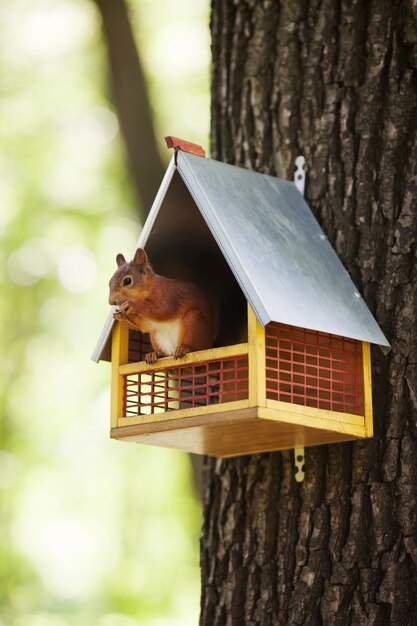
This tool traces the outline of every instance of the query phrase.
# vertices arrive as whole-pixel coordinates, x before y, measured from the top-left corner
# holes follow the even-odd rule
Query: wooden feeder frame
[[[126,324],[118,323],[114,326],[112,334],[111,434],[111,438],[169,447],[195,453],[224,457],[231,457],[246,454],[339,442],[373,436],[370,343],[326,335],[338,341],[348,341],[356,345],[360,355],[359,385],[361,390],[360,410],[357,414],[267,398],[267,369],[268,349],[265,330],[258,322],[249,304],[248,307],[248,342],[188,354],[183,359],[177,360],[171,357],[159,359],[155,365],[148,365],[144,361],[129,363],[129,331]],[[129,416],[125,414],[127,376],[155,373],[177,368],[198,366],[228,358],[248,358],[248,372],[247,398],[157,413]],[[294,327],[294,332],[302,330]]]
[[[94,361],[109,360],[112,345],[111,438],[169,447],[195,453],[226,457],[277,450],[294,449],[297,469],[296,480],[302,480],[304,464],[304,447],[369,437],[373,436],[370,343],[385,346],[389,344],[302,197],[305,177],[303,156],[297,157],[294,183],[205,158],[202,147],[170,136],[167,142],[175,151],[138,241],[138,247],[145,247],[157,264],[164,257],[160,241],[175,241],[178,233],[198,243],[200,262],[217,247],[248,304],[248,342],[187,354],[183,359],[164,358],[149,366],[144,360],[145,348],[143,334],[128,329],[127,324],[114,321],[110,312],[92,357]],[[169,214],[174,205],[178,210]]]

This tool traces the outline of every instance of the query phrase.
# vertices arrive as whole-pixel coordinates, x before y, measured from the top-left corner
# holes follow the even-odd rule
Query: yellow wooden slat
[[[168,357],[160,359],[153,365],[149,365],[143,361],[121,365],[118,372],[122,375],[129,375],[137,373],[144,373],[163,370],[168,368],[191,365],[198,365],[199,363],[231,357],[244,356],[248,353],[248,343],[242,343],[234,345],[193,352],[188,354],[180,359],[175,359],[172,357]]]
[[[287,411],[294,412],[305,417],[306,425],[310,426],[315,424],[309,424],[309,420],[313,420],[317,417],[324,419],[338,422],[349,423],[360,426],[364,426],[364,416],[353,414],[306,406],[287,402],[272,400],[266,400],[266,408],[278,411]]]
[[[250,406],[265,406],[266,398],[266,369],[265,346],[265,330],[260,325],[250,305],[248,305],[248,343],[249,365],[249,398]]]
[[[345,433],[315,429],[315,430],[293,424],[291,426],[295,429],[293,433],[283,432],[281,437],[275,435],[271,432],[268,442],[261,441],[260,446],[256,440],[256,433],[251,433],[253,442],[242,451],[236,452],[223,451],[218,455],[224,458],[229,458],[239,456],[246,454],[257,454],[265,452],[269,452],[287,450],[293,450],[300,447],[310,447],[328,444],[344,442],[358,439],[358,437],[349,433]],[[257,424],[258,429],[260,424]],[[267,422],[267,420],[262,421]]]
[[[347,418],[354,417],[354,421],[343,422],[329,418],[330,411],[313,409],[313,415],[307,415],[305,411],[308,407],[303,407],[275,401],[267,401],[267,409],[260,408],[258,412],[260,418],[305,426],[309,428],[321,429],[364,437],[365,431],[363,420],[360,416],[353,416],[345,414]],[[227,415],[229,411],[231,416],[234,411],[250,408],[248,400],[213,405],[179,410],[164,413],[127,417],[120,417],[117,422],[117,427],[122,427],[143,424],[160,423],[162,427],[167,421],[172,422],[186,418],[213,415],[213,425],[216,421],[217,414]],[[358,423],[361,418],[362,424]]]
[[[112,366],[111,389],[111,428],[117,427],[118,418],[123,415],[123,387],[124,381],[119,372],[120,365],[127,362],[128,358],[128,328],[125,324],[115,323],[112,334]]]
[[[347,434],[351,434],[360,438],[365,437],[365,432],[364,419],[362,416],[362,425],[355,423],[350,420],[344,422],[331,418],[332,412],[318,409],[313,409],[314,414],[306,414],[305,409],[311,408],[281,402],[267,400],[267,409],[259,408],[259,417],[263,419],[270,419],[280,422],[302,425],[308,428],[320,429]]]
[[[120,417],[117,421],[117,427],[131,426],[137,424],[147,424],[159,422],[162,424],[168,421],[183,420],[181,419],[192,417],[205,416],[213,414],[215,419],[216,414],[225,413],[249,408],[249,404],[248,400],[240,400],[231,402],[205,406],[169,411],[164,413],[160,413],[128,417]]]
[[[370,345],[367,341],[362,343],[363,351],[363,366],[364,388],[365,421],[366,437],[373,437],[373,419],[372,396],[371,360]]]

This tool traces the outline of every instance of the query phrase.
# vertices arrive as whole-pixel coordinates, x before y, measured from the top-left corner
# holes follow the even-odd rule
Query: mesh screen
[[[160,370],[128,375],[124,376],[124,415],[129,416],[152,414],[247,399],[248,395],[248,359],[246,355],[240,357],[219,359],[193,365],[173,367]]]
[[[268,399],[292,403],[306,406],[359,415],[364,415],[364,403],[362,349],[361,342],[328,334],[271,323],[266,328],[266,391]]]

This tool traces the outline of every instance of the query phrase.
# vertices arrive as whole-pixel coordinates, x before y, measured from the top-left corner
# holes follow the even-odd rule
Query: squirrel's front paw
[[[145,356],[145,360],[148,365],[152,365],[156,362],[158,358],[162,358],[166,355],[161,351],[152,351],[154,352],[147,353]]]
[[[154,352],[147,353],[145,356],[145,360],[148,365],[152,365],[153,364],[157,361],[158,357],[158,355],[156,351],[152,351]]]
[[[181,344],[181,345],[177,347],[173,355],[175,359],[181,358],[183,357],[190,352],[191,352],[191,348],[189,345],[185,344]]]

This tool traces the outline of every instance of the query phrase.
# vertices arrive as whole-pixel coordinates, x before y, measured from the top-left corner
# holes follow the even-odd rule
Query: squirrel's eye
[[[124,286],[128,286],[132,284],[132,278],[130,277],[125,277],[123,280],[123,284]]]

